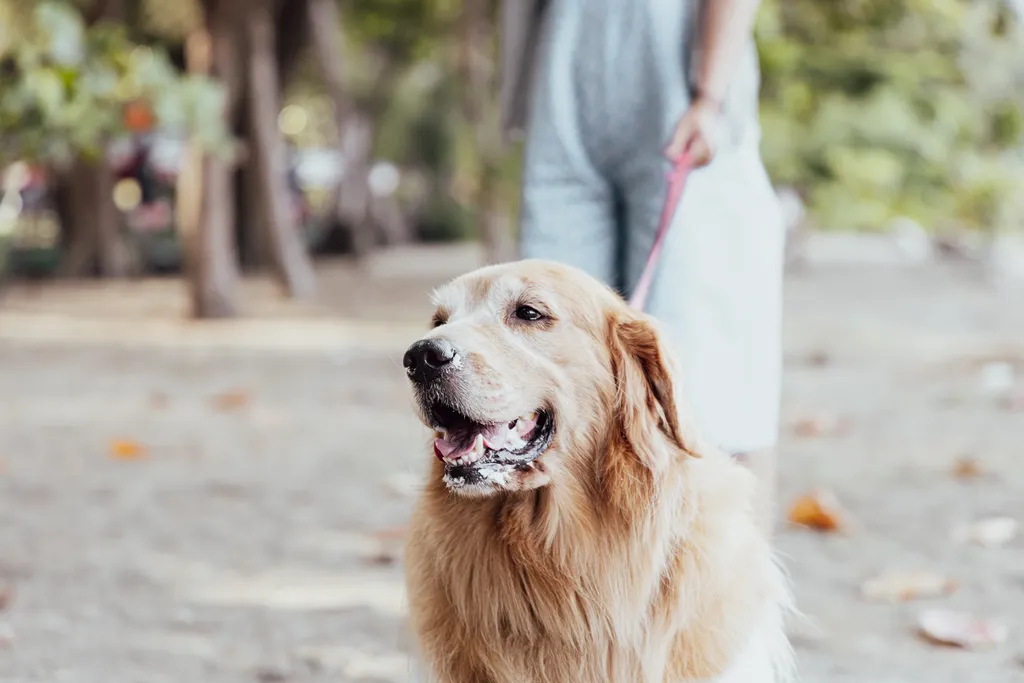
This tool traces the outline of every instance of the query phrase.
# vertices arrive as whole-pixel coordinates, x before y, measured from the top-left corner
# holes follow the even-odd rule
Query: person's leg
[[[725,451],[738,455],[757,475],[760,482],[760,512],[768,529],[774,521],[775,454],[778,430],[781,372],[781,306],[784,234],[781,213],[754,143],[722,151],[710,166],[691,173],[675,215],[652,287],[647,310],[658,318],[676,347],[681,366],[683,389],[703,433]],[[653,158],[636,162],[627,170],[628,247],[627,282],[636,283],[646,260],[664,201],[666,161]]]
[[[617,286],[619,278],[616,257],[619,240],[615,217],[615,204],[611,188],[601,180],[579,170],[559,150],[558,145],[545,146],[534,142],[548,133],[534,133],[540,128],[547,128],[545,124],[537,124],[530,129],[531,147],[527,156],[524,175],[521,213],[520,250],[522,258],[540,258],[554,260],[577,267],[609,285]]]
[[[523,258],[546,258],[579,267],[612,287],[621,286],[622,270],[617,259],[622,241],[620,224],[616,221],[614,196],[601,168],[601,145],[595,143],[604,133],[608,122],[594,110],[593,100],[600,95],[600,70],[581,70],[581,60],[589,67],[600,67],[600,52],[594,53],[594,40],[586,38],[597,29],[585,3],[554,1],[547,7],[538,60],[538,70],[530,96],[529,116],[527,122],[519,237],[520,253]]]
[[[574,65],[577,57],[572,47],[579,43],[582,26],[577,3],[557,3],[550,8],[549,25],[541,51],[540,70],[535,81],[526,144],[520,223],[520,249],[522,257],[551,259],[578,267],[607,284],[617,286],[621,273],[615,258],[621,241],[615,218],[615,204],[612,189],[592,159],[583,128],[600,128],[602,122],[580,114],[580,96],[588,93],[586,79],[577,78]]]

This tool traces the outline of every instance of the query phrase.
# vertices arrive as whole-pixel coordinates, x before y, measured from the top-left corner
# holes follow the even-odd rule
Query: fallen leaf
[[[401,556],[407,532],[406,527],[392,527],[375,531],[373,535],[379,545],[379,550],[367,558],[369,563],[384,566],[396,564]]]
[[[213,402],[216,409],[223,412],[238,410],[245,407],[249,404],[251,396],[249,392],[245,390],[239,389],[219,394],[213,397]]]
[[[808,354],[805,361],[808,366],[815,367],[823,367],[831,363],[831,356],[825,351],[819,350]]]
[[[934,609],[922,612],[918,617],[918,631],[924,638],[933,643],[976,650],[992,648],[1004,642],[1008,638],[1009,630],[1005,624],[994,620],[981,618],[967,613],[944,609]]]
[[[972,544],[986,547],[996,547],[1004,545],[1015,537],[1019,526],[1018,520],[1010,517],[991,517],[969,523],[960,524],[954,527],[951,534],[955,542]]]
[[[145,457],[145,449],[141,444],[136,441],[127,439],[117,439],[110,442],[110,456],[115,459],[128,460],[135,460]]]
[[[265,666],[257,669],[255,673],[255,679],[261,683],[281,683],[288,680],[288,676],[286,672],[278,668],[269,666]]]
[[[794,421],[792,428],[795,435],[807,438],[811,437],[838,436],[846,434],[852,425],[848,419],[822,413],[801,418]]]
[[[970,456],[964,456],[957,459],[953,467],[952,473],[954,477],[961,479],[970,479],[979,477],[982,473],[981,468],[976,459]]]
[[[843,518],[844,514],[838,500],[832,492],[824,489],[820,489],[798,497],[790,508],[787,519],[793,524],[806,527],[820,531],[830,532],[839,530],[844,524]]]
[[[1024,388],[1012,391],[1003,397],[1000,403],[1002,408],[1011,412],[1024,412]]]
[[[861,596],[868,600],[886,602],[899,602],[943,596],[954,592],[958,586],[956,581],[935,572],[923,570],[919,571],[896,571],[883,574],[864,582],[861,587]]]

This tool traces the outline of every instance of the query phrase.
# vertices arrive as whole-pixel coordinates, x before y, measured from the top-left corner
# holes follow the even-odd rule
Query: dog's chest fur
[[[701,548],[704,533],[729,533],[716,522],[694,518],[692,501],[664,501],[638,518],[609,513],[555,518],[559,511],[550,501],[535,500],[516,505],[434,498],[428,493],[414,527],[407,557],[411,611],[425,659],[431,662],[440,683],[562,683],[569,681],[648,683],[715,679],[739,654],[770,600],[769,587],[751,567],[749,554],[744,565],[742,538]]]

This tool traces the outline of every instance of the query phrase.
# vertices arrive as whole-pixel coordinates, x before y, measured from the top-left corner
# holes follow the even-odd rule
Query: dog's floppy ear
[[[692,449],[683,431],[685,425],[681,423],[671,360],[666,352],[660,331],[649,317],[630,313],[617,316],[611,321],[609,346],[616,385],[616,412],[621,424],[623,435],[637,456],[649,467],[656,468],[661,459],[655,446],[659,431],[665,434],[673,444],[694,457],[700,457],[698,452]]]

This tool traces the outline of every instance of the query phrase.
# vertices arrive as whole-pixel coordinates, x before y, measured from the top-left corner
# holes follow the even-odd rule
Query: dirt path
[[[409,680],[402,623],[403,595],[393,539],[409,511],[411,486],[425,462],[425,435],[410,414],[408,393],[395,359],[426,311],[425,292],[432,284],[473,264],[466,252],[412,252],[375,263],[368,280],[341,267],[327,273],[325,302],[296,314],[253,284],[249,304],[264,318],[258,326],[197,326],[174,322],[178,296],[172,282],[144,283],[120,290],[11,292],[0,318],[0,594],[10,588],[10,604],[0,610],[0,682],[140,683]],[[820,485],[832,487],[858,522],[850,534],[825,536],[787,528],[779,536],[802,608],[817,624],[796,637],[803,680],[809,683],[1008,683],[1024,677],[1024,545],[1019,537],[1003,548],[964,548],[948,539],[953,524],[994,513],[1024,519],[1024,412],[1011,412],[978,385],[983,362],[1006,361],[1024,378],[1024,309],[1021,292],[995,295],[954,269],[859,268],[813,272],[789,278],[785,414],[787,425],[813,417],[848,419],[849,431],[838,436],[784,436],[783,498]],[[943,603],[1011,619],[1011,641],[990,653],[933,648],[913,636],[914,614],[929,603],[871,604],[857,596],[861,581],[887,568],[934,568],[960,580],[961,588]],[[956,457],[974,455],[987,475],[965,482],[949,475]]]

